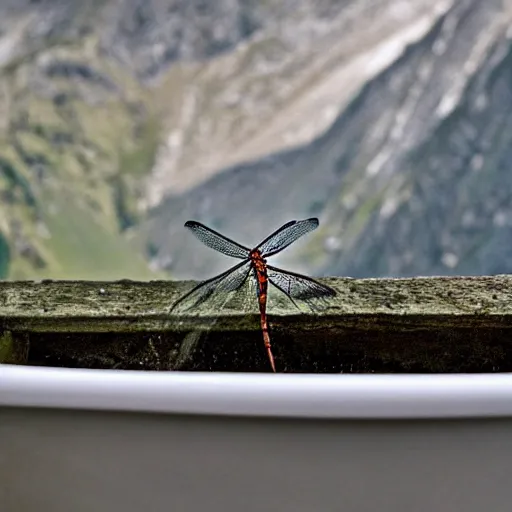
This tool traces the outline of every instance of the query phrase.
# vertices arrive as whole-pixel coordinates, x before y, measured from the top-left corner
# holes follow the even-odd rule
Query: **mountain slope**
[[[130,238],[137,224],[146,217],[148,207],[157,205],[166,194],[184,192],[232,164],[311,140],[331,123],[339,111],[366,79],[395,58],[396,49],[418,35],[446,2],[418,1],[413,8],[400,6],[393,0],[353,0],[348,2],[295,0],[221,0],[212,3],[201,0],[40,0],[8,0],[0,5],[0,234],[0,278],[100,276],[146,278],[158,273],[158,264],[151,267],[132,249]],[[391,45],[385,55],[366,66],[369,52],[384,40]],[[352,75],[352,86],[340,88],[342,76]]]
[[[150,278],[165,275],[202,278],[229,265],[229,261],[202,246],[182,226],[190,217],[202,221],[249,246],[292,217],[320,216],[321,228],[276,258],[298,271],[359,276],[512,272],[507,246],[511,240],[509,194],[511,81],[510,76],[511,3],[494,0],[420,0],[408,3],[397,0],[285,0],[221,0],[212,3],[201,0],[43,0],[39,2],[7,0],[0,9],[0,277]]]
[[[50,278],[83,277],[91,278],[131,276],[145,278],[153,276],[142,256],[135,254],[121,234],[137,217],[136,201],[139,176],[151,165],[156,145],[157,120],[140,84],[132,78],[130,71],[103,57],[98,35],[91,31],[98,14],[94,9],[100,4],[92,2],[45,2],[38,8],[22,2],[1,7],[4,32],[0,44],[0,56],[2,61],[0,147],[0,230],[9,247],[3,273],[13,278],[44,277]]]
[[[504,272],[512,270],[505,250],[498,245],[510,239],[507,223],[509,149],[508,123],[511,87],[508,68],[510,14],[499,1],[483,2],[470,0],[458,2],[438,18],[420,40],[409,45],[400,57],[365,85],[326,132],[311,143],[258,160],[230,168],[187,193],[166,199],[153,213],[152,218],[144,228],[154,261],[178,274],[203,277],[228,264],[202,248],[181,226],[188,217],[206,221],[213,227],[250,245],[288,219],[320,214],[322,227],[296,250],[281,259],[301,269],[323,274],[359,276]],[[495,221],[505,223],[486,241]]]

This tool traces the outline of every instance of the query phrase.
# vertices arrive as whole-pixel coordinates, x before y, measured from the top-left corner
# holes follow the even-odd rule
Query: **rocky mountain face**
[[[6,1],[0,7],[0,277],[147,278],[163,276],[203,278],[231,263],[203,246],[182,227],[187,219],[197,219],[250,246],[287,220],[316,215],[321,227],[277,258],[296,270],[320,274],[363,276],[512,272],[508,248],[512,237],[509,121],[512,104],[511,60],[512,10],[508,1],[448,0],[345,0],[216,0],[86,0]]]
[[[510,74],[510,13],[501,2],[460,1],[449,5],[440,3],[417,41],[410,42],[385,68],[359,85],[350,101],[344,105],[333,123],[311,142],[224,170],[210,180],[182,195],[164,200],[146,228],[160,258],[178,272],[211,273],[205,262],[218,261],[198,248],[196,241],[182,231],[181,224],[187,217],[202,220],[250,245],[288,219],[318,214],[321,226],[292,260],[283,253],[282,259],[317,274],[364,276],[397,276],[462,273],[469,274],[509,272],[512,268],[507,248],[510,244],[509,210],[510,192],[508,167],[510,147],[508,124],[512,105]],[[384,50],[377,45],[370,54],[375,58]]]
[[[503,11],[501,2],[461,2],[436,24],[420,44],[411,46],[404,55],[361,94],[357,110],[335,124],[331,131],[345,141],[359,141],[355,159],[345,150],[337,156],[344,164],[337,204],[331,202],[326,213],[327,234],[340,241],[325,262],[324,270],[358,276],[375,275],[409,276],[414,275],[511,273],[512,261],[508,247],[512,245],[511,217],[512,182],[511,163],[512,57],[510,39],[512,35],[509,14]],[[354,120],[366,117],[369,122],[363,132],[357,129]],[[324,141],[328,148],[335,144],[329,134]],[[358,169],[364,169],[362,179],[352,175]]]

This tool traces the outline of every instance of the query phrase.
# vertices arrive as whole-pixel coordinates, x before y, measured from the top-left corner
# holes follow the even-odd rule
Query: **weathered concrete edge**
[[[170,305],[183,293],[196,283],[188,281],[158,281],[140,282],[124,280],[107,282],[83,281],[24,281],[0,282],[0,330],[29,332],[125,332],[198,329],[218,330],[229,328],[242,330],[258,328],[256,300],[246,296],[244,300],[234,300],[222,309],[205,305],[200,310],[182,315],[169,315]],[[417,328],[433,326],[486,327],[512,325],[512,276],[457,277],[429,277],[390,279],[320,278],[339,292],[320,312],[304,309],[300,312],[275,290],[270,290],[269,315],[277,322],[301,324],[305,328],[325,328],[334,323],[352,328],[379,326],[383,328],[390,325]]]

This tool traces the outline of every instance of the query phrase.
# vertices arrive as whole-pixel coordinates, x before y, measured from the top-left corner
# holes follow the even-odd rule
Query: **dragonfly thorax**
[[[252,263],[252,264],[256,270],[262,271],[265,269],[266,265],[266,261],[263,257],[260,250],[256,249],[254,249],[250,251],[249,256]]]

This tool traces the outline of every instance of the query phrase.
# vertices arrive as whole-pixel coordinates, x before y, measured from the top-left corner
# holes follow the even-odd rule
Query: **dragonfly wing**
[[[202,282],[177,300],[171,307],[170,312],[177,310],[184,311],[200,305],[213,295],[215,291],[231,292],[237,290],[243,285],[249,274],[251,267],[251,262],[248,260],[240,263],[220,274],[212,278]]]
[[[322,284],[313,279],[303,275],[290,272],[271,266],[267,265],[267,272],[269,281],[288,296],[292,299],[297,299],[307,301],[312,299],[321,298],[332,297],[336,295],[336,291],[332,288]]]
[[[318,227],[319,223],[318,218],[310,218],[302,221],[291,221],[281,227],[261,242],[257,248],[261,253],[263,257],[269,257],[281,251],[302,236]]]
[[[185,223],[185,227],[190,229],[199,240],[207,246],[228,256],[241,259],[246,259],[250,251],[249,249],[226,237],[208,227],[203,224],[196,221],[189,220]]]

